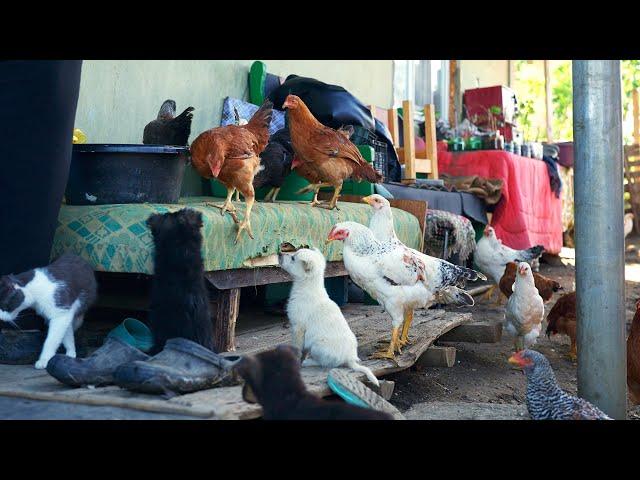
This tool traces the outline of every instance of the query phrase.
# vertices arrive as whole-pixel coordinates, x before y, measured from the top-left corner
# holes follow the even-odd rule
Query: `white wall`
[[[227,96],[248,99],[248,71],[254,60],[88,60],[83,63],[81,86],[75,125],[87,134],[89,143],[141,143],[144,126],[155,117],[162,102],[169,97],[177,102],[178,112],[191,105],[195,108],[191,140],[205,130],[219,125],[223,99]],[[356,60],[352,61],[304,60],[264,60],[270,73],[285,76],[292,73],[343,86],[366,104],[374,103],[384,107],[390,107],[392,102],[392,88],[393,68],[391,60]],[[200,182],[195,172],[187,172],[183,193],[198,194],[200,189]]]
[[[460,87],[462,92],[467,89],[500,85],[509,85],[509,64],[508,60],[460,60]],[[477,86],[477,78],[480,82]]]

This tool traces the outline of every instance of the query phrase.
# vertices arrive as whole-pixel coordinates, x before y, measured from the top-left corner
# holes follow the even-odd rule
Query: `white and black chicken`
[[[370,228],[355,222],[342,222],[335,225],[328,235],[327,242],[339,240],[344,242],[343,262],[351,278],[355,283],[383,306],[392,319],[392,336],[388,349],[376,352],[372,357],[393,359],[403,346],[409,343],[408,333],[413,319],[413,311],[417,308],[428,308],[436,300],[463,305],[474,305],[474,300],[468,293],[457,287],[464,279],[474,276],[475,272],[420,253],[405,246],[399,242],[377,240]]]
[[[505,329],[515,337],[515,350],[519,351],[534,345],[541,331],[544,314],[544,302],[536,287],[530,265],[522,261],[518,266],[515,280],[512,287],[513,293],[507,301],[505,312]]]
[[[524,250],[515,250],[502,244],[502,243],[497,237],[495,231],[491,226],[487,225],[484,231],[483,236],[477,243],[474,253],[474,260],[478,268],[492,280],[494,284],[484,297],[489,298],[491,297],[504,274],[507,263],[514,262],[532,262],[540,257],[544,251],[544,247],[540,244]]]

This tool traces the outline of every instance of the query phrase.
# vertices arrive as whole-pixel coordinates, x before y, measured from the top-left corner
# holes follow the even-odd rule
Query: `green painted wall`
[[[253,60],[86,60],[83,64],[81,86],[75,125],[87,134],[89,143],[141,143],[144,126],[155,117],[162,102],[169,97],[176,101],[179,113],[190,104],[195,107],[191,141],[204,130],[218,126],[224,97],[229,96],[248,99],[248,72]],[[348,90],[365,103],[388,107],[392,104],[392,89],[393,67],[391,60],[368,61],[364,60],[350,61],[263,60],[267,65],[269,72],[283,76],[293,73],[340,85]],[[190,169],[186,173],[183,188],[183,195],[197,195],[202,193],[202,183],[200,177]]]

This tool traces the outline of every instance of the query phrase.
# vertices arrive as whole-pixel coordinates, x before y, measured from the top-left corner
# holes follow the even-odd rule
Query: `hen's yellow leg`
[[[281,189],[281,187],[277,187],[272,190],[272,195],[270,199],[271,202],[275,202],[278,194]]]
[[[235,201],[238,202],[240,201],[240,193],[237,189],[235,192]]]
[[[235,241],[237,243],[243,230],[246,230],[248,235],[252,239],[254,238],[251,227],[250,220],[250,216],[252,207],[256,198],[252,197],[246,198],[246,203],[247,207],[244,219],[242,221],[239,225],[238,230]]]
[[[225,201],[222,206],[212,203],[207,202],[206,205],[209,206],[221,209],[221,215],[223,215],[228,211],[232,217],[235,223],[238,223],[238,220],[235,207],[231,201],[231,199],[236,189],[232,188],[233,189],[228,189],[227,196]]]
[[[404,315],[404,321],[402,326],[402,330],[401,337],[399,341],[400,348],[412,342],[409,339],[408,334],[411,324],[413,320],[414,312],[413,310],[407,310]]]
[[[399,327],[394,327],[392,330],[392,337],[389,346],[386,350],[380,350],[371,355],[370,359],[371,358],[389,359],[394,360],[395,358],[395,351],[397,350],[399,351],[398,339],[399,333]]]
[[[337,187],[335,187],[333,196],[331,200],[328,205],[326,204],[316,203],[315,207],[316,206],[317,206],[321,208],[325,208],[330,210],[336,208],[337,201],[340,194],[340,192],[342,188],[342,184]]]
[[[490,300],[495,291],[496,287],[495,285],[492,285],[487,292],[483,295],[482,300]]]

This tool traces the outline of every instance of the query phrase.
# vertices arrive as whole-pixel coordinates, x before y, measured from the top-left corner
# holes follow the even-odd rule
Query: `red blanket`
[[[545,163],[536,159],[523,157],[502,151],[480,151],[456,152],[438,151],[438,166],[440,172],[455,176],[477,175],[487,178],[499,178],[505,180],[501,199],[495,208],[492,219],[492,223],[498,237],[506,245],[515,249],[524,249],[541,243],[549,253],[558,254],[562,247],[562,233],[561,200],[551,192],[549,177]]]

